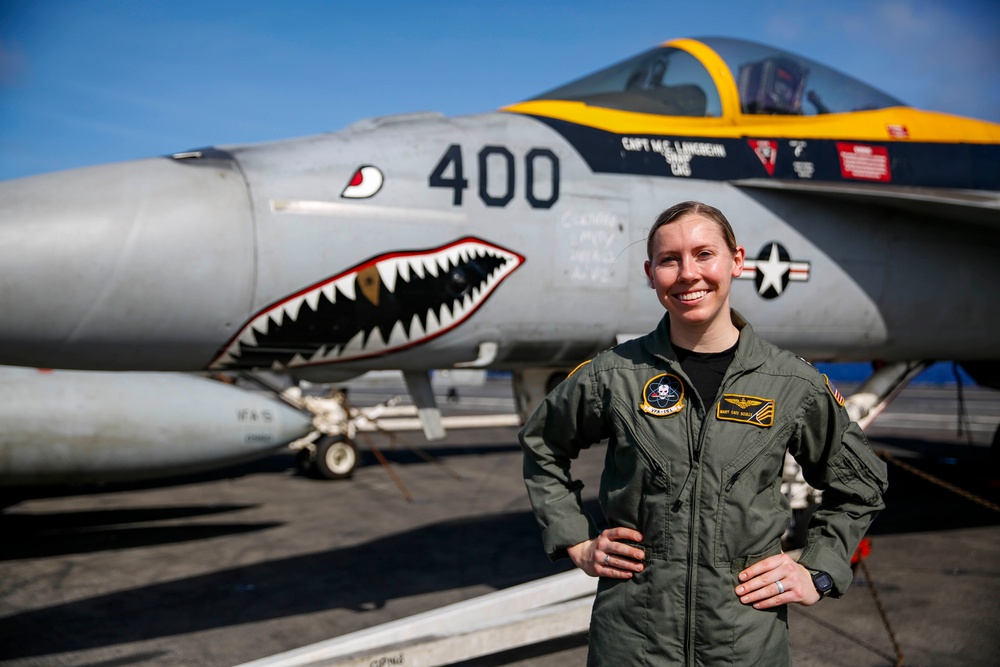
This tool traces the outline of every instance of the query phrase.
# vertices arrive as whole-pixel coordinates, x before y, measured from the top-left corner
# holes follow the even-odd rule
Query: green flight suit
[[[800,564],[832,575],[835,598],[847,591],[852,579],[849,559],[883,504],[887,472],[823,375],[805,362],[759,338],[734,310],[733,321],[741,331],[736,353],[713,405],[705,407],[681,369],[669,340],[668,315],[652,333],[604,352],[572,374],[547,397],[521,430],[526,487],[543,533],[543,546],[552,559],[566,556],[566,548],[599,535],[594,521],[582,510],[581,483],[570,476],[570,463],[584,447],[608,439],[599,497],[609,525],[633,528],[644,534],[645,570],[627,580],[601,578],[592,614],[589,665],[777,665],[790,664],[786,606],[761,611],[741,603],[735,593],[738,573],[752,563],[781,552],[780,540],[792,513],[780,486],[786,448],[802,466],[805,479],[823,492],[823,503],[813,515]]]

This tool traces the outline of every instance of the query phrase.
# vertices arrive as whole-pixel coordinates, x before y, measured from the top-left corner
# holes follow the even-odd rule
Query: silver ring
[[[775,583],[778,589],[780,595],[781,594],[785,592],[785,590],[781,580],[779,580],[775,582]]]
[[[610,554],[606,554],[604,561],[604,565],[607,566],[609,566],[609,562]]]

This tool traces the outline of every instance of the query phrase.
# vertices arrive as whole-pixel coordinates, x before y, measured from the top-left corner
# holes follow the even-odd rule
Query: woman
[[[611,349],[579,367],[545,399],[521,431],[525,480],[550,558],[567,557],[591,576],[601,577],[591,620],[589,665],[773,665],[790,664],[786,604],[812,605],[825,595],[841,596],[851,584],[850,556],[883,504],[886,470],[843,407],[843,399],[811,365],[761,340],[730,305],[730,282],[742,272],[745,250],[736,244],[731,226],[718,208],[686,201],[662,212],[648,235],[645,273],[666,313],[654,332]],[[779,487],[786,449],[797,459],[809,484],[824,490],[823,503],[812,516],[806,545],[797,561],[781,551],[780,539],[792,513]],[[610,528],[600,531],[582,509],[581,484],[570,476],[570,463],[582,449],[607,438],[608,443],[599,496]]]

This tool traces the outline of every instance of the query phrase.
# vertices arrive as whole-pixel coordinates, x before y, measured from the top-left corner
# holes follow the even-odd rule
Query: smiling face
[[[729,315],[729,300],[731,281],[742,273],[745,251],[740,245],[734,251],[730,249],[719,223],[698,213],[687,213],[658,228],[651,239],[651,259],[645,263],[646,274],[660,301],[670,315],[672,340],[681,347],[698,351],[721,351],[708,349],[728,341],[722,350],[733,344],[732,334],[735,330]]]

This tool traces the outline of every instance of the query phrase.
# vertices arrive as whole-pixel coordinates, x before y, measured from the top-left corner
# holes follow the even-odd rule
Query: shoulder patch
[[[774,399],[734,394],[724,394],[722,398],[717,405],[717,419],[749,424],[763,428],[769,428],[774,424],[775,404]]]
[[[571,377],[579,370],[586,365],[592,362],[592,359],[583,362],[574,368],[567,376],[567,378]]]
[[[834,398],[837,403],[842,407],[844,406],[845,400],[841,393],[834,387],[827,375],[823,374],[826,386]]]
[[[684,406],[684,386],[680,378],[673,374],[663,373],[650,379],[644,386],[642,402],[638,408],[647,414],[660,417],[673,415],[681,411]]]

